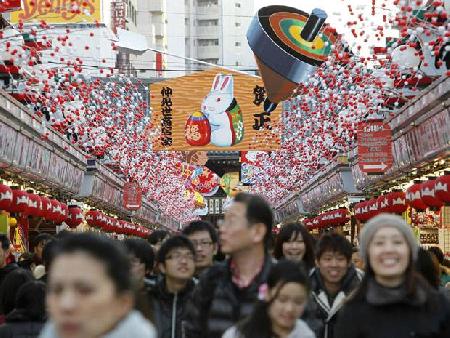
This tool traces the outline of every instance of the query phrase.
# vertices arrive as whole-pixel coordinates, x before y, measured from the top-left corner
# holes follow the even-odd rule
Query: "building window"
[[[201,61],[214,64],[218,64],[219,59],[215,58],[216,59],[198,59]]]
[[[218,46],[219,44],[219,40],[217,39],[198,39],[197,43],[199,47],[212,46]]]
[[[197,0],[197,5],[200,7],[208,7],[214,5],[218,5],[218,0]]]
[[[241,23],[239,22],[235,22],[235,26],[238,27],[242,26],[241,25]]]
[[[242,5],[238,2],[236,2],[235,5],[236,8],[240,8],[241,6]]]
[[[213,19],[203,20],[199,19],[198,21],[197,19],[197,25],[200,26],[218,26],[218,19]]]
[[[240,65],[238,60],[237,62],[236,60],[235,65],[238,66]]]
[[[241,42],[235,42],[235,46],[238,47],[242,46],[241,45]]]

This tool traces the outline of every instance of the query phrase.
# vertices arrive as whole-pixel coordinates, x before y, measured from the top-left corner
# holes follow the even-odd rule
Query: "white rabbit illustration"
[[[233,95],[234,81],[232,75],[217,74],[213,82],[210,93],[206,96],[202,103],[201,111],[208,118],[211,128],[211,143],[216,146],[225,147],[239,143],[243,138],[243,120],[242,113]]]

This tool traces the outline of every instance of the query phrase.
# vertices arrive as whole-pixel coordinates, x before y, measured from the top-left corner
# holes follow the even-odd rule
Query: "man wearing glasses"
[[[195,276],[199,277],[201,273],[213,265],[214,259],[214,255],[216,255],[218,247],[217,240],[218,242],[217,233],[213,226],[209,222],[203,221],[194,221],[190,223],[183,229],[182,233],[190,239],[194,246],[196,252],[195,269]]]
[[[186,304],[194,288],[193,276],[195,271],[195,250],[190,240],[184,236],[178,235],[165,240],[157,254],[157,262],[159,270],[163,276],[153,288],[149,292],[152,305],[153,317],[153,322],[157,328],[159,338],[180,338],[184,337],[184,323],[186,315]]]

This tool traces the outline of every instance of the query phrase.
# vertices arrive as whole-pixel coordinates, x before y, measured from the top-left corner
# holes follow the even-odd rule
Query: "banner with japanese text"
[[[37,23],[44,21],[47,23],[54,23],[58,24],[63,23],[93,23],[101,21],[101,0],[95,0],[74,1],[70,0],[49,0],[45,1],[41,0],[23,0],[22,5],[22,10],[11,13],[10,23],[17,23],[20,21],[27,23],[35,21]]]
[[[263,105],[266,94],[261,78],[221,68],[214,68],[184,76],[150,84],[150,102],[152,110],[152,122],[147,131],[154,150],[206,150],[227,151],[250,150],[277,150],[280,145],[280,120],[281,108],[266,112]]]

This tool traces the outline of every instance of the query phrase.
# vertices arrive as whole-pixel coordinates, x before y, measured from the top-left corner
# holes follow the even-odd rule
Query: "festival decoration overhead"
[[[342,11],[351,18],[345,23],[357,41],[374,40],[378,41],[369,57],[360,55],[362,44],[335,38],[334,30],[324,24],[311,44],[301,35],[311,18],[320,25],[323,19],[321,11],[308,15],[296,9],[275,12],[267,17],[258,14],[254,21],[259,27],[249,31],[249,42],[260,33],[272,29],[266,48],[278,52],[293,49],[297,54],[285,52],[292,57],[289,62],[279,62],[281,67],[291,64],[297,69],[308,69],[312,72],[303,79],[294,79],[271,63],[272,59],[253,48],[261,69],[263,80],[226,69],[212,69],[150,86],[150,99],[153,110],[151,119],[146,101],[144,85],[119,73],[114,64],[118,50],[114,34],[101,23],[96,23],[95,15],[85,11],[93,1],[83,1],[79,8],[69,9],[66,13],[81,11],[73,22],[89,22],[94,24],[65,27],[43,17],[21,22],[17,17],[15,25],[0,30],[0,85],[5,91],[35,112],[36,123],[41,124],[43,141],[49,136],[48,130],[52,129],[60,133],[76,146],[126,177],[128,181],[139,181],[143,191],[143,198],[155,204],[162,214],[184,223],[194,217],[195,203],[184,196],[186,180],[176,165],[184,160],[184,154],[172,150],[269,150],[257,154],[253,166],[251,191],[263,194],[277,206],[285,196],[297,190],[337,155],[345,153],[355,146],[357,124],[372,114],[390,116],[438,77],[450,75],[448,51],[449,38],[448,21],[450,10],[448,1],[414,1],[406,4],[402,1],[374,0],[364,8],[354,7],[347,1],[343,0]],[[214,88],[214,80],[217,74],[233,77],[233,88],[226,84],[243,116],[243,140],[229,147],[216,146],[212,142],[215,125],[208,118],[201,104]],[[203,144],[208,140],[207,121],[211,129],[211,139],[207,145],[193,146],[186,142],[186,126],[197,127],[205,137],[198,140]],[[413,204],[423,208],[419,189],[414,189]],[[284,100],[285,110],[282,117],[279,108],[271,112],[278,100]],[[397,29],[398,38],[385,38],[391,28]],[[437,197],[445,183],[437,180],[435,189]],[[49,12],[57,1],[40,1],[38,6],[49,4]],[[283,96],[276,97],[278,90],[272,88],[272,83],[283,89],[284,82]],[[320,64],[299,65],[321,59]],[[231,113],[227,106],[224,112],[230,120]],[[10,5],[18,1],[8,0],[0,3]],[[181,101],[177,99],[179,92],[185,93]],[[375,16],[381,17],[378,23],[371,21]],[[304,53],[309,48],[312,55]]]
[[[151,140],[154,150],[249,150],[253,149],[272,150],[279,148],[280,139],[279,109],[272,112],[265,112],[262,106],[265,96],[265,90],[261,82],[260,78],[221,68],[213,68],[185,76],[150,84],[150,102],[153,113],[151,127],[153,131]]]
[[[233,197],[238,193],[238,189],[237,188],[240,182],[239,177],[239,172],[228,172],[223,175],[220,180],[220,186],[228,196]]]
[[[284,6],[270,6],[261,8],[253,19],[247,33],[248,44],[254,53],[268,96],[263,104],[266,112],[272,111],[278,103],[291,97],[295,88],[310,77],[317,67],[323,63],[331,52],[332,45],[335,41],[334,30],[327,26],[321,31],[327,16],[326,12],[318,8],[314,9],[310,15],[298,9]]]

